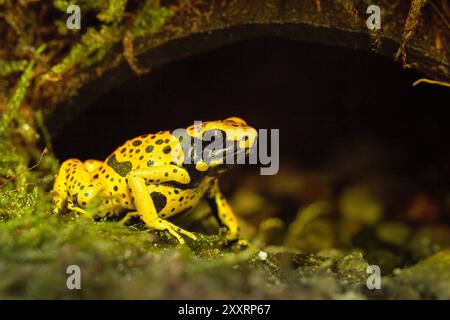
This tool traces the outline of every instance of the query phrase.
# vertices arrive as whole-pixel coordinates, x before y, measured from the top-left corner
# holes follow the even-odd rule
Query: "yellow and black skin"
[[[227,228],[226,239],[230,241],[238,239],[239,228],[235,215],[219,188],[217,179],[231,166],[225,163],[225,151],[231,151],[223,149],[223,156],[216,157],[214,161],[194,161],[199,148],[183,149],[182,137],[174,135],[172,131],[161,131],[154,134],[146,134],[127,141],[113,152],[105,161],[93,160],[81,161],[77,159],[70,159],[63,162],[55,179],[53,191],[54,213],[62,213],[66,209],[80,213],[90,217],[125,216],[120,222],[124,223],[133,216],[139,217],[148,228],[167,231],[181,243],[185,243],[181,235],[197,240],[194,234],[174,225],[166,219],[181,212],[191,210],[205,194],[220,223]],[[203,122],[201,127],[192,125],[185,130],[188,140],[200,139],[202,144],[206,144],[204,137],[220,132],[232,146],[231,155],[243,152],[248,155],[257,138],[257,130],[247,125],[245,121],[237,117],[231,117],[224,120]],[[191,163],[185,163],[185,157],[190,157]],[[189,154],[184,154],[187,149]]]

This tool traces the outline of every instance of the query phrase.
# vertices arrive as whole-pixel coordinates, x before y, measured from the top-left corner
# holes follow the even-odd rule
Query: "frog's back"
[[[182,150],[178,141],[171,135],[170,131],[161,131],[154,134],[146,134],[129,140],[115,150],[105,161],[103,168],[107,172],[108,166],[116,174],[125,177],[130,171],[135,170],[143,169],[155,166],[161,166],[170,164],[175,159],[177,163],[183,161],[183,157]]]

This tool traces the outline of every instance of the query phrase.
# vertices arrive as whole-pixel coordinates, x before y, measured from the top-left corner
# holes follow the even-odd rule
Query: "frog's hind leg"
[[[63,172],[61,167],[59,175],[55,175],[54,181],[53,192],[52,196],[54,207],[53,212],[56,214],[61,213],[66,204],[68,196],[68,191],[67,189],[65,173]]]
[[[91,159],[84,161],[83,165],[87,172],[88,171],[90,173],[94,172],[96,170],[101,166],[102,166],[104,162],[102,161]]]
[[[71,169],[76,165],[77,161],[80,162],[79,160],[75,159],[70,159],[63,162],[60,167],[58,174],[54,178],[53,193],[54,213],[61,213],[67,204],[70,197],[71,173]]]
[[[125,225],[130,219],[134,217],[138,217],[139,215],[140,214],[136,211],[130,211],[132,212],[128,212],[118,223],[121,225]]]
[[[55,178],[53,193],[54,213],[61,213],[66,206],[69,210],[79,212],[88,215],[86,211],[76,206],[73,201],[82,190],[91,183],[92,179],[91,173],[86,169],[84,163],[77,159],[70,159],[63,162],[61,166],[58,174]]]
[[[146,185],[146,179],[155,181],[159,180],[160,182],[171,181],[176,181],[185,184],[190,182],[189,174],[184,169],[171,165],[154,167],[147,169],[132,171],[127,176],[127,181],[134,204],[140,217],[149,228],[168,231],[173,236],[182,244],[186,243],[180,235],[181,234],[189,237],[194,240],[198,240],[194,234],[176,226],[168,221],[159,217],[155,205]]]

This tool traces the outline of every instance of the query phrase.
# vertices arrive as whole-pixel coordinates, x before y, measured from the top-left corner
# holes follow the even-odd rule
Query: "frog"
[[[149,229],[166,232],[174,237],[181,244],[185,244],[184,236],[195,241],[199,238],[193,233],[180,227],[169,221],[171,217],[184,212],[188,212],[198,204],[205,197],[220,225],[225,227],[225,240],[231,242],[239,240],[240,229],[235,213],[219,187],[219,180],[222,175],[234,166],[236,161],[228,161],[239,156],[248,157],[257,142],[258,131],[241,118],[234,116],[220,120],[197,122],[182,130],[170,130],[141,135],[128,140],[120,146],[103,161],[92,159],[83,161],[73,158],[64,161],[54,179],[53,194],[54,214],[74,212],[92,219],[114,217],[119,218],[119,223],[126,225],[131,218],[138,218]],[[211,142],[220,136],[224,143],[211,147]]]

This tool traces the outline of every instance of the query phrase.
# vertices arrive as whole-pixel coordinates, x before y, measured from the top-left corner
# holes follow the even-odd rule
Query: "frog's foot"
[[[197,240],[197,237],[192,233],[180,228],[166,220],[158,219],[155,221],[149,221],[146,225],[150,228],[159,230],[163,231],[167,231],[173,236],[182,244],[186,243],[180,235],[181,234],[187,236],[194,240]],[[121,219],[118,223],[121,225],[125,225],[125,223],[134,217],[139,217],[139,213],[137,211],[133,211],[127,213],[124,218]]]
[[[133,212],[128,212],[118,223],[123,226],[124,225],[132,218],[134,217],[138,217],[139,215],[137,211],[131,211]]]
[[[194,234],[175,225],[167,221],[165,222],[168,223],[172,229],[176,230],[177,232],[182,234],[190,238],[195,241],[195,240],[199,239]]]
[[[180,244],[185,244],[185,243],[184,239],[180,236],[180,234],[184,235],[194,240],[197,240],[197,238],[194,234],[183,229],[177,226],[166,220],[162,219],[155,219],[147,222],[146,221],[146,225],[150,228],[163,231],[167,231],[168,232],[177,239]]]
[[[69,202],[67,208],[71,211],[73,211],[79,213],[80,213],[85,217],[89,219],[93,219],[92,215],[87,211],[81,208],[76,206],[70,201]]]
[[[53,211],[54,214],[61,214],[63,212],[64,206],[62,201],[58,200],[59,201],[55,201]]]
[[[240,248],[248,248],[252,247],[252,243],[249,240],[245,239],[240,239],[236,241],[235,244],[237,246]]]
[[[239,228],[237,219],[232,209],[223,195],[220,191],[217,180],[208,193],[208,197],[209,203],[211,207],[216,214],[216,216],[221,225],[226,226],[227,230],[225,237],[226,242],[231,243],[237,241],[239,238]]]

